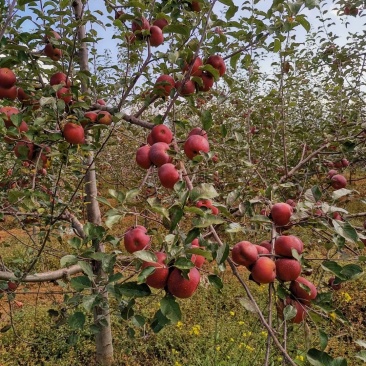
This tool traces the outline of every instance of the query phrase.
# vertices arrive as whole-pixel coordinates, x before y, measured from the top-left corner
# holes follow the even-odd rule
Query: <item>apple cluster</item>
[[[180,176],[178,169],[173,163],[173,159],[169,154],[170,145],[173,139],[173,132],[166,126],[161,124],[153,127],[147,138],[147,143],[139,148],[136,152],[136,162],[142,169],[148,169],[153,165],[158,167],[158,177],[163,187],[172,189],[179,180]],[[184,151],[187,157],[191,160],[202,152],[208,153],[209,149],[207,134],[202,128],[194,128],[189,134],[184,144]]]
[[[205,258],[201,255],[195,254],[191,255],[191,260],[194,265],[188,272],[188,278],[184,277],[181,270],[173,265],[169,265],[167,262],[167,255],[163,252],[153,252],[158,260],[155,262],[144,261],[141,268],[153,267],[155,268],[153,272],[147,276],[146,283],[151,287],[158,289],[164,289],[171,294],[179,298],[187,298],[193,295],[197,288],[200,281],[200,275],[199,270],[205,262]],[[138,225],[134,227],[132,227],[124,234],[124,246],[129,253],[133,253],[140,250],[146,250],[150,249],[151,239],[147,232],[147,230],[144,226]],[[191,244],[191,248],[200,248],[198,239],[194,239]]]

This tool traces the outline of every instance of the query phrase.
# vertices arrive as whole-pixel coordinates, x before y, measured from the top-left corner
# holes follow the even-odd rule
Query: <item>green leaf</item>
[[[203,228],[207,227],[211,225],[216,225],[221,224],[225,222],[226,221],[214,215],[210,214],[205,214],[205,216],[204,217],[200,217],[196,219],[193,220],[193,226],[194,226],[198,228]]]
[[[82,244],[82,240],[78,237],[74,237],[68,240],[68,244],[73,248],[75,249],[79,249],[80,248]]]
[[[194,228],[189,231],[185,240],[185,244],[191,243],[192,241],[200,235],[200,230],[198,228]]]
[[[140,191],[138,188],[134,188],[136,189],[132,189],[126,192],[125,196],[126,198],[126,202],[132,203],[131,202],[135,201],[136,197],[139,195]]]
[[[160,304],[160,308],[162,313],[166,318],[170,320],[171,324],[176,324],[180,319],[181,321],[182,314],[179,305],[176,301],[174,297],[168,295],[161,299]]]
[[[131,320],[134,325],[138,327],[143,327],[145,324],[145,318],[143,316],[139,315],[136,315],[132,317],[131,316]]]
[[[192,261],[191,260],[184,257],[180,257],[175,261],[174,266],[180,269],[190,269],[194,267],[194,265]]]
[[[91,288],[92,286],[92,284],[90,280],[87,276],[79,276],[77,277],[73,277],[70,282],[71,287],[75,289],[77,291],[81,291],[87,288]]]
[[[366,362],[366,350],[362,350],[356,354],[355,357],[360,359],[365,362]]]
[[[321,351],[325,351],[323,350],[327,347],[328,341],[328,336],[323,330],[319,329],[318,331],[319,333],[320,345]]]
[[[94,276],[92,268],[89,262],[83,261],[78,261],[78,263],[77,263],[81,268],[83,272],[84,273],[91,279],[93,279]]]
[[[297,311],[295,307],[291,305],[287,305],[284,309],[283,311],[284,319],[287,321],[292,319],[296,316],[297,312]]]
[[[85,309],[87,312],[91,312],[91,311],[98,301],[97,300],[99,299],[99,295],[97,294],[91,294],[93,295],[85,296],[83,299],[83,300],[82,304]]]
[[[203,129],[206,130],[206,131],[210,129],[213,123],[212,113],[208,110],[207,110],[203,112],[201,118]]]
[[[163,216],[167,219],[169,220],[169,211],[163,206],[161,204],[159,199],[155,197],[150,197],[152,198],[148,198],[147,201],[149,204],[152,210],[153,211]]]
[[[233,0],[219,0],[219,2],[230,7],[234,6]]]
[[[155,254],[149,251],[141,250],[133,253],[134,256],[144,261],[149,262],[157,262],[157,258]]]
[[[254,304],[250,299],[241,297],[239,298],[238,299],[240,304],[247,310],[253,313],[257,313],[257,310]]]
[[[72,329],[82,329],[84,326],[86,318],[85,317],[84,313],[80,312],[75,312],[74,314],[70,316],[68,320],[68,324],[71,328]]]
[[[160,332],[163,328],[171,323],[169,319],[163,315],[162,311],[159,309],[156,313],[151,323],[151,327],[154,332],[155,333],[156,333]]]
[[[182,209],[180,205],[173,205],[169,210],[169,214],[171,223],[170,228],[170,232],[173,232],[180,221],[184,214],[184,210]]]
[[[224,243],[223,245],[219,247],[216,254],[216,258],[215,259],[218,265],[219,265],[225,262],[225,261],[229,255],[230,249],[228,245]]]
[[[332,220],[332,223],[335,230],[339,235],[343,237],[347,240],[356,243],[358,240],[358,236],[357,232],[349,222],[343,222],[336,220]]]
[[[185,36],[186,37],[188,37],[190,33],[190,27],[188,27],[182,24],[180,24],[174,23],[176,24],[171,24],[164,27],[163,31],[164,33],[181,34]]]
[[[210,275],[209,274],[208,279],[211,285],[213,285],[216,289],[221,290],[223,288],[223,284],[221,278],[216,275]]]
[[[131,297],[143,297],[148,296],[152,293],[151,292],[150,288],[145,284],[139,284],[136,282],[129,282],[121,284],[116,284],[115,287],[116,292],[120,293],[122,296]]]
[[[74,265],[78,262],[78,258],[74,255],[66,255],[60,259],[60,264],[62,268],[64,267],[68,267],[72,265]]]
[[[216,197],[219,195],[216,190],[212,184],[204,183],[202,183],[193,189],[190,193],[190,197],[193,202],[196,202],[197,200],[204,199],[211,199]]]
[[[356,340],[355,343],[362,347],[366,349],[366,341],[362,340]]]
[[[251,222],[266,223],[272,223],[272,222],[267,216],[261,215],[254,215],[250,220]]]
[[[118,214],[114,215],[108,216],[106,220],[105,221],[105,225],[110,229],[116,224],[120,222],[120,220],[124,217],[121,215]]]
[[[274,41],[273,52],[277,53],[278,52],[281,50],[281,42],[277,37]]]
[[[307,359],[311,365],[316,366],[332,366],[332,364],[333,358],[326,353],[313,348],[307,352]]]
[[[322,193],[319,187],[317,186],[313,186],[311,189],[312,194],[315,200],[315,202],[319,201],[321,199],[322,195]]]
[[[306,31],[309,32],[311,27],[309,22],[307,20],[303,15],[299,15],[297,16],[296,16],[295,20],[300,24],[301,24]]]

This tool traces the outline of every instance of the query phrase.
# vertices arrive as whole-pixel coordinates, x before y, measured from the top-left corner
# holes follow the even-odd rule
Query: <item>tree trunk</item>
[[[100,260],[93,263],[93,272],[96,277],[94,282],[96,284],[93,290],[94,293],[101,293],[104,301],[101,306],[95,306],[93,310],[94,319],[94,323],[98,326],[99,330],[95,337],[96,347],[96,360],[99,365],[108,366],[113,365],[113,352],[112,335],[109,310],[108,301],[108,295],[103,284],[107,276],[102,269]],[[101,216],[99,204],[97,200],[97,184],[94,157],[93,152],[90,152],[85,164],[88,170],[85,176],[85,201],[86,205],[87,221],[95,225],[101,225]],[[78,28],[77,36],[80,43],[79,50],[79,57],[80,69],[84,71],[89,71],[88,58],[88,51],[86,42],[81,42],[86,36],[85,26],[83,25]],[[72,4],[76,19],[81,20],[84,8],[87,2],[83,2],[80,0],[75,0]],[[93,244],[96,252],[105,252],[104,244],[97,240],[93,240]],[[84,93],[88,91],[88,86],[82,83],[81,90]],[[90,141],[91,135],[86,139]],[[101,321],[106,324],[101,325]]]

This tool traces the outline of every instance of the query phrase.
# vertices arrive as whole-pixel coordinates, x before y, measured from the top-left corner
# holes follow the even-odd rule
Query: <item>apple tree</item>
[[[363,231],[351,220],[366,213],[348,213],[344,201],[359,198],[348,186],[349,171],[360,166],[364,150],[363,97],[364,42],[360,34],[352,34],[354,42],[344,46],[322,25],[332,22],[327,16],[329,3],[310,0],[291,2],[275,0],[271,2],[220,0],[105,1],[97,4],[86,1],[20,1],[2,5],[0,76],[1,152],[2,164],[0,168],[2,231],[15,226],[22,235],[12,235],[27,254],[13,269],[12,262],[2,257],[0,276],[2,296],[12,309],[19,288],[28,284],[53,281],[61,287],[68,323],[72,329],[87,328],[95,337],[97,363],[110,366],[114,360],[111,318],[116,312],[123,319],[158,332],[181,318],[178,298],[190,298],[199,287],[203,263],[212,262],[207,280],[219,290],[223,285],[220,274],[230,269],[248,297],[246,305],[254,309],[269,336],[263,363],[268,366],[272,342],[291,366],[296,364],[277,332],[285,334],[288,323],[313,322],[318,328],[332,314],[341,321],[348,322],[332,302],[332,290],[363,274]],[[133,310],[138,299],[158,294],[161,306],[149,320]],[[340,18],[362,16],[362,1],[332,3]],[[248,285],[248,279],[268,286],[268,309],[263,313]],[[324,351],[324,331],[320,348],[309,349],[308,360],[313,365],[333,363],[333,357]],[[323,243],[318,259],[312,259],[300,235],[307,231]],[[276,309],[282,325],[281,330],[274,329],[273,318]],[[328,285],[324,286],[325,271],[333,274]],[[311,28],[315,12],[322,23]],[[125,219],[132,223],[127,230],[120,230]],[[251,243],[258,237],[260,245]]]

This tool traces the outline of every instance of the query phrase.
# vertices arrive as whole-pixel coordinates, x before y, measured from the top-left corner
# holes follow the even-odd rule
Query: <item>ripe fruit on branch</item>
[[[151,132],[150,132],[147,137],[147,142],[149,145],[153,145],[154,143],[153,138],[152,140]]]
[[[158,170],[158,176],[161,183],[163,187],[171,189],[173,189],[175,184],[179,181],[180,176],[178,171],[174,165],[170,163],[166,163],[162,165],[161,165]]]
[[[345,158],[344,157],[341,161],[342,165],[342,167],[348,167],[349,165],[349,161]]]
[[[17,131],[17,133],[15,133],[12,131],[8,131],[5,137],[4,138],[4,142],[9,143],[11,143],[20,138],[22,134],[23,136],[23,132],[27,132],[28,130],[28,126],[26,122],[24,121],[22,121],[19,127],[16,127]]]
[[[72,100],[72,94],[69,88],[65,87],[61,87],[56,93],[57,97],[65,102],[65,104],[69,104]]]
[[[214,83],[214,78],[209,73],[205,72],[200,76],[202,80],[202,85],[198,85],[198,89],[199,91],[208,92],[212,87]]]
[[[345,188],[347,184],[347,182],[346,178],[342,175],[341,174],[337,174],[333,176],[332,176],[331,180],[331,184],[333,188],[337,190],[340,189]]]
[[[163,165],[164,164],[173,162],[172,161],[172,157],[168,155],[167,151],[169,150],[169,146],[167,143],[163,142],[157,142],[152,145],[150,149],[149,156],[149,157],[153,164],[159,167]]]
[[[62,51],[58,48],[54,47],[51,43],[47,43],[43,51],[45,55],[50,58],[54,61],[58,61],[61,59],[62,55]]]
[[[145,146],[141,146],[136,152],[136,162],[141,168],[145,169],[149,169],[152,164],[152,163],[149,157],[150,147],[149,145],[143,145]]]
[[[290,286],[290,290],[293,295],[300,301],[305,304],[310,304],[310,301],[316,298],[317,294],[317,290],[313,283],[302,277],[298,277],[297,279],[291,282]],[[302,287],[307,287],[306,289]]]
[[[333,177],[334,175],[338,174],[338,171],[333,169],[332,169],[328,172],[327,176],[329,179]]]
[[[263,240],[260,244],[260,246],[261,246],[268,250],[270,254],[272,251],[272,246],[270,241],[266,240],[264,242]]]
[[[270,251],[265,247],[261,245],[255,245],[256,249],[257,249],[258,255],[263,255],[270,254]]]
[[[7,88],[0,87],[0,99],[6,99],[15,100],[17,97],[17,87],[15,86],[11,86],[13,87]]]
[[[160,18],[156,19],[153,23],[153,25],[159,27],[161,30],[169,24],[167,20],[164,18]]]
[[[337,291],[341,289],[341,283],[337,283],[335,277],[331,277],[330,279],[329,277],[328,284],[333,290]]]
[[[343,221],[341,214],[338,212],[333,212],[332,216],[333,218],[334,219],[339,221]]]
[[[31,142],[23,141],[19,141],[14,147],[14,152],[17,158],[20,158],[24,160],[32,160],[34,152],[34,144]]]
[[[280,258],[275,261],[276,269],[276,275],[278,279],[285,282],[290,281],[296,280],[299,276],[301,273],[301,265],[296,259],[286,258]]]
[[[207,140],[204,136],[198,135],[192,135],[188,137],[188,138],[185,142],[184,147],[184,151],[187,157],[192,160],[195,156],[199,155],[201,151],[202,152],[207,153],[209,150],[209,144]]]
[[[193,135],[198,135],[202,136],[207,140],[208,140],[208,136],[206,131],[199,127],[195,127],[197,128],[194,128],[189,132],[188,137],[192,136]]]
[[[193,64],[190,76],[195,76],[200,77],[202,74],[202,70],[199,68],[204,65],[201,58],[197,56],[194,61]],[[191,66],[191,62],[185,62],[183,69],[184,74],[185,73],[189,70]]]
[[[157,258],[157,262],[144,262],[141,268],[143,269],[149,267],[156,267],[155,271],[146,278],[146,282],[149,286],[157,289],[161,289],[166,286],[169,274],[169,269],[164,262],[167,257],[165,253],[161,252],[154,252]]]
[[[251,271],[251,275],[254,281],[258,283],[265,284],[274,282],[274,281],[276,277],[276,267],[275,263],[271,258],[267,257],[259,257],[252,266]]]
[[[271,217],[274,223],[279,226],[283,226],[289,223],[293,210],[291,206],[286,203],[277,203],[272,206],[271,213]]]
[[[150,237],[151,236],[147,235],[147,231],[145,227],[141,226],[138,226],[134,228],[131,228],[125,233],[124,238],[124,243],[126,250],[130,253],[134,253],[135,251],[144,250],[148,249],[150,246]]]
[[[191,259],[191,260],[194,264],[196,268],[201,268],[203,265],[205,261],[205,257],[201,255],[196,254],[192,254]],[[191,246],[193,248],[201,248],[199,244],[199,240],[197,238],[192,241]]]
[[[85,124],[89,123],[93,123],[97,122],[98,114],[95,112],[91,111],[84,113]]]
[[[200,280],[200,274],[196,267],[191,268],[188,274],[189,279],[184,278],[180,269],[176,268],[171,272],[168,278],[167,284],[168,290],[171,294],[179,298],[187,298],[191,297],[196,290],[199,284]]]
[[[66,141],[70,143],[71,144],[81,144],[85,143],[85,139],[84,128],[80,125],[71,122],[67,122],[64,127],[63,131],[63,135]]]
[[[9,106],[5,106],[0,108],[0,114],[4,114],[5,116],[6,117],[2,116],[3,120],[4,118],[5,125],[7,128],[11,126],[14,126],[13,122],[11,120],[11,116],[14,114],[19,114],[20,112],[17,108]]]
[[[14,86],[16,82],[16,76],[13,71],[8,68],[0,68],[0,87],[7,89],[8,89]]]
[[[242,241],[235,244],[232,250],[232,258],[235,263],[239,265],[243,265],[247,267],[248,267],[258,260],[258,252],[256,246],[250,242],[246,241]]]
[[[207,59],[206,64],[212,65],[211,66],[214,68],[219,72],[220,77],[224,75],[226,71],[226,67],[225,62],[221,56],[217,55],[212,55]]]
[[[171,130],[166,126],[162,124],[161,124],[154,126],[151,131],[151,137],[153,141],[153,143],[162,142],[169,144],[170,144],[173,138],[173,134]]]
[[[44,39],[45,43],[51,43],[55,40],[57,40],[61,39],[61,37],[59,33],[53,30],[49,30],[45,36],[44,35]]]
[[[303,304],[298,301],[294,300],[289,297],[285,297],[287,298],[284,300],[279,300],[279,303],[277,304],[277,308],[279,315],[279,317],[283,319],[284,316],[283,311],[286,306],[289,305],[293,306],[296,310],[296,316],[289,320],[291,323],[298,324],[305,320],[306,316],[306,310]]]
[[[19,87],[17,90],[17,97],[19,101],[24,103],[25,104],[29,104],[32,98],[32,96],[26,93],[23,88]]]
[[[144,30],[148,30],[150,27],[150,25],[148,21],[145,17],[140,18],[142,19],[137,19],[133,20],[132,25],[132,31],[136,36],[138,39],[142,39],[143,38],[142,31]]]
[[[160,28],[157,26],[154,25],[150,27],[150,45],[156,47],[160,45],[164,42],[164,37],[161,28]]]
[[[210,209],[213,215],[217,215],[219,212],[218,208],[214,206],[213,205],[211,200],[205,199],[203,200],[201,200],[197,201],[196,206],[200,208],[203,207]]]
[[[169,75],[162,75],[160,76],[159,76],[155,83],[154,90],[159,96],[164,96],[166,97],[170,95],[171,91],[175,86],[175,82],[173,77]]]
[[[195,84],[192,80],[188,80],[183,84],[182,85],[182,81],[178,81],[175,83],[175,87],[180,96],[188,96],[194,93],[195,93]]]
[[[201,10],[201,3],[199,1],[195,1],[193,0],[192,3],[189,4],[190,9],[196,12],[200,12]]]
[[[107,111],[100,111],[98,114],[97,118],[97,122],[104,125],[110,125],[112,122],[112,115]]]
[[[71,85],[71,81],[69,77],[65,74],[62,72],[58,72],[54,74],[53,74],[50,79],[50,85],[52,86],[61,84],[67,87],[70,87]]]
[[[293,257],[292,253],[292,249],[295,249],[300,255],[303,251],[304,243],[297,237],[293,235],[284,235],[276,238],[274,246],[275,254],[286,257]]]

